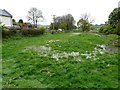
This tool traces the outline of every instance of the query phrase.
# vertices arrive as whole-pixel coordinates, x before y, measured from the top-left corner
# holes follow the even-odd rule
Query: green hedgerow
[[[40,35],[45,33],[45,29],[46,28],[42,27],[38,29],[37,29],[32,28],[26,29],[21,30],[22,34],[22,35],[27,36],[35,36]]]

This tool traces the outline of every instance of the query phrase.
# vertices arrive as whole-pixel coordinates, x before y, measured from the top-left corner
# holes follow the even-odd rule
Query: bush
[[[2,36],[3,38],[13,36],[17,35],[16,34],[16,30],[12,29],[14,30],[10,29],[12,30],[7,29],[3,29],[5,30],[2,30]]]
[[[54,30],[50,30],[51,34],[55,34],[56,31]]]
[[[108,25],[104,25],[100,27],[99,30],[100,33],[107,34],[105,35],[116,33],[112,31],[114,31],[113,28],[110,28],[112,27]]]
[[[29,29],[25,29],[21,30],[22,34],[22,35],[27,36],[35,36],[40,35],[45,33],[45,29],[46,28],[42,27],[38,29],[31,28]]]
[[[13,28],[1,30],[2,32],[2,37],[4,38],[5,37],[16,36],[18,33],[18,35],[31,36],[35,36],[40,35],[45,33],[45,29],[46,28],[42,27],[38,29],[36,29],[32,28],[19,30],[19,31],[15,28]]]
[[[39,30],[40,30],[40,34],[44,34],[45,32],[45,28],[44,27],[40,27]]]
[[[120,20],[117,24],[116,29],[116,34],[119,35],[120,35]]]
[[[22,29],[21,31],[22,35],[27,36],[32,36],[39,35],[39,30],[31,29]]]

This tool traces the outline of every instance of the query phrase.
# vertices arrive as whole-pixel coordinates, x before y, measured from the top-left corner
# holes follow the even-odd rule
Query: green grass
[[[71,33],[61,33],[59,34],[53,34],[55,35],[50,34],[46,34],[41,36],[35,37],[17,37],[6,39],[3,40],[2,49],[2,58],[3,58],[2,62],[3,84],[2,82],[3,88],[56,88],[117,88],[118,86],[118,53],[112,53],[108,52],[104,54],[97,54],[98,60],[87,59],[83,57],[81,62],[74,59],[74,57],[64,58],[58,60],[58,61],[54,59],[49,56],[45,57],[38,55],[38,52],[33,51],[29,52],[30,51],[23,52],[24,48],[30,46],[47,46],[52,47],[52,50],[58,52],[65,52],[69,53],[74,51],[75,52],[86,53],[86,51],[93,51],[97,44],[103,44],[107,45],[110,44],[110,40],[114,40],[118,37],[114,35],[104,36],[106,35],[99,36],[95,34],[91,33],[81,33],[80,35],[76,35]],[[48,43],[49,40],[61,40],[57,42]]]
[[[0,89],[2,89],[2,40],[0,36]]]

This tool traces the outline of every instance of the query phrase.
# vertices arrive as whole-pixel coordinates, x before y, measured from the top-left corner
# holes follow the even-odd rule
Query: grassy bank
[[[29,87],[36,88],[79,88],[77,87],[86,88],[114,88],[118,87],[118,53],[116,48],[114,47],[110,48],[107,46],[111,45],[111,41],[113,41],[118,37],[114,35],[108,35],[108,36],[90,33],[61,33],[59,34],[47,34],[35,37],[17,37],[6,39],[3,40],[2,47],[2,58],[3,58],[2,62],[3,78],[3,88],[7,87],[8,88],[12,87],[16,88],[16,87],[20,88],[24,87],[25,88],[31,88]]]

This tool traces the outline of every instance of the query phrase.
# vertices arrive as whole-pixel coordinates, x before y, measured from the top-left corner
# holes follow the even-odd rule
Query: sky
[[[28,12],[31,9],[29,8],[35,7],[42,11],[43,17],[46,19],[38,24],[45,25],[49,25],[52,21],[53,23],[52,15],[60,16],[68,14],[72,14],[76,22],[80,19],[82,13],[83,14],[87,13],[89,14],[91,19],[94,20],[93,24],[104,24],[108,19],[109,14],[111,13],[114,8],[118,7],[118,3],[120,0],[0,0],[0,9],[4,9],[6,10],[13,15],[13,19],[15,19],[18,23],[19,19],[23,19],[24,22],[28,22],[27,18]]]

